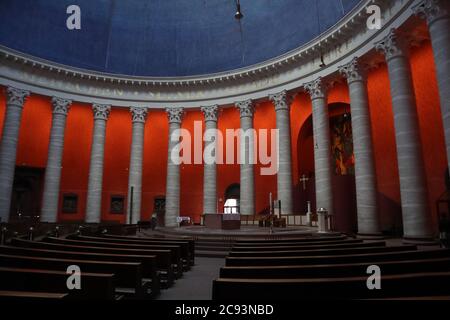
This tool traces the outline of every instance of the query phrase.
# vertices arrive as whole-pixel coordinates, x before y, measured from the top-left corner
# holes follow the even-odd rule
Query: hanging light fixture
[[[235,16],[235,19],[239,20],[243,18],[244,16],[241,11],[240,2],[240,0],[236,0],[236,12],[234,18]]]

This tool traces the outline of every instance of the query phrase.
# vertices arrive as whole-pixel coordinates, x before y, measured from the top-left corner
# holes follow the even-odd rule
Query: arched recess
[[[330,160],[332,163],[332,179],[334,199],[334,229],[343,232],[355,232],[357,227],[355,178],[352,163],[353,146],[351,132],[351,125],[350,106],[345,103],[334,103],[329,105],[330,131],[332,150],[330,150]],[[306,119],[300,130],[297,142],[298,162],[298,175],[297,179],[298,183],[296,192],[299,196],[299,205],[302,213],[307,211],[307,201],[311,202],[312,212],[316,210],[315,202],[314,151],[313,128],[312,115]]]

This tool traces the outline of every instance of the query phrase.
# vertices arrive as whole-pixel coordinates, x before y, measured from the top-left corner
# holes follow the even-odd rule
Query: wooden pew
[[[181,244],[187,243],[190,257],[190,264],[192,267],[195,263],[195,240],[191,238],[171,238],[163,237],[165,238],[157,237],[138,237],[128,236],[110,235],[106,234],[101,236],[108,239],[117,239],[126,240],[137,241],[144,244],[147,243],[154,243],[156,244],[161,243],[165,243],[174,244],[183,243]]]
[[[336,249],[355,248],[374,247],[381,246],[385,246],[386,243],[383,241],[373,241],[375,242],[370,242],[350,244],[343,244],[321,245],[296,245],[274,246],[261,246],[251,247],[237,246],[233,246],[231,250],[232,252],[253,251],[268,251],[291,250],[307,250],[330,249]]]
[[[295,241],[277,242],[273,242],[267,241],[269,242],[260,241],[256,242],[238,241],[234,242],[233,245],[235,247],[244,247],[275,246],[313,246],[322,245],[345,244],[352,244],[363,243],[363,239],[345,239],[347,240],[327,241],[307,241],[309,242],[301,241]]]
[[[21,291],[8,291],[0,290],[0,300],[4,303],[12,301],[19,301],[23,300],[25,302],[38,302],[58,300],[66,299],[69,294],[63,293],[55,293],[43,292]]]
[[[343,235],[338,235],[340,236],[331,236],[317,237],[319,236],[303,237],[282,238],[280,239],[237,239],[235,243],[237,244],[242,243],[247,243],[260,244],[269,243],[273,244],[277,243],[300,242],[304,243],[330,241],[337,241],[348,240],[347,236]]]
[[[148,291],[149,283],[146,283],[143,279],[141,263],[135,262],[101,261],[81,260],[53,258],[33,257],[14,255],[8,255],[0,254],[0,267],[15,268],[30,268],[46,270],[53,270],[66,271],[68,266],[75,265],[81,269],[82,276],[85,272],[92,273],[111,273],[115,275],[115,284],[117,293],[138,298],[143,298],[148,297]]]
[[[94,299],[106,299],[111,300],[116,298],[115,294],[114,275],[105,273],[82,273],[82,280],[81,290],[69,290],[67,287],[68,274],[64,271],[14,268],[6,268],[0,267],[0,289],[10,291],[38,291],[54,293],[67,293],[69,298]]]
[[[100,242],[117,243],[144,245],[154,246],[155,248],[161,246],[179,246],[181,251],[181,257],[184,263],[185,271],[189,270],[191,265],[191,252],[189,248],[189,242],[159,241],[142,241],[138,239],[134,239],[130,240],[126,239],[119,239],[103,237],[84,236],[76,235],[71,235],[65,238],[67,239],[74,240],[80,240]]]
[[[378,247],[347,248],[341,249],[342,248],[332,249],[304,250],[280,251],[266,251],[238,252],[230,252],[228,256],[229,257],[283,257],[296,256],[300,257],[305,256],[317,256],[340,255],[351,255],[366,254],[375,253],[398,252],[412,250],[416,248],[415,246],[403,246],[389,247],[382,246]]]
[[[151,280],[152,286],[152,293],[156,294],[159,293],[161,280],[160,270],[164,271],[164,286],[168,287],[172,285],[174,280],[174,274],[169,255],[163,256],[148,255],[144,252],[140,251],[128,251],[103,248],[75,246],[69,246],[18,239],[12,239],[12,246],[0,246],[0,253],[16,255],[28,255],[38,257],[46,257],[53,258],[91,260],[107,261],[136,262],[142,263],[143,267],[143,274],[145,278]]]
[[[128,244],[119,243],[101,242],[90,241],[84,240],[76,240],[57,238],[51,237],[47,237],[42,240],[42,242],[83,246],[98,247],[120,249],[125,249],[146,250],[147,253],[157,255],[161,254],[165,252],[169,251],[172,263],[173,264],[176,278],[181,277],[183,272],[183,265],[181,256],[181,252],[180,248],[176,246],[160,245],[154,246],[150,245]]]
[[[314,265],[280,266],[223,267],[220,270],[220,278],[266,279],[313,278],[331,278],[340,277],[363,276],[367,275],[367,267],[374,264],[380,267],[383,275],[394,274],[434,272],[450,272],[450,257],[445,258],[408,260],[382,261],[373,261],[362,263],[332,264]]]
[[[397,275],[381,275],[381,290],[368,290],[367,285],[367,276],[359,277],[335,278],[293,279],[225,279],[220,278],[213,281],[213,300],[272,300],[327,299],[363,299],[423,296],[448,296],[450,292],[450,272],[438,272],[434,273],[420,273]]]
[[[436,258],[444,258],[450,256],[450,249],[433,249],[421,251],[415,249],[408,251],[389,252],[364,254],[342,255],[314,256],[270,257],[227,257],[226,260],[225,266],[272,266],[295,265],[308,265],[331,264],[355,263],[388,261],[421,259]]]

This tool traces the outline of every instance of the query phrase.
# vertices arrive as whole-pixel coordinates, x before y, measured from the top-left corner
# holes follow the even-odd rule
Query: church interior
[[[307,299],[450,300],[450,1],[444,0],[66,0],[0,0],[0,301],[119,300],[303,300]]]

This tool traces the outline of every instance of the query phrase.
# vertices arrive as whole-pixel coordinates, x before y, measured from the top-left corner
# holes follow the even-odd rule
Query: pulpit
[[[240,214],[205,214],[203,217],[204,224],[207,228],[212,229],[216,229],[231,230],[240,229],[241,222],[240,221]]]

